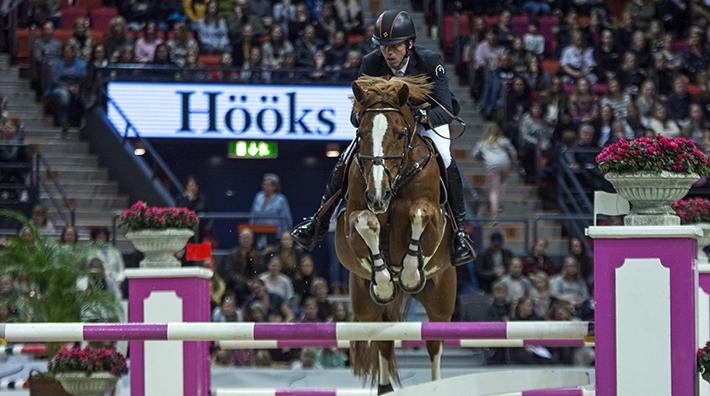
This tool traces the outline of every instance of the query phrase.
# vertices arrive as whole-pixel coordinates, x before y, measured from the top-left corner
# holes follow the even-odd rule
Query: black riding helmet
[[[408,12],[400,10],[389,10],[381,13],[376,22],[374,35],[372,36],[372,40],[375,45],[395,45],[406,41],[410,39],[414,40],[416,37],[416,31],[412,20]]]

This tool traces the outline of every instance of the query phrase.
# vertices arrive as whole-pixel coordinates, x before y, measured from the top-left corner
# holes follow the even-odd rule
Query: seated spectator
[[[335,40],[335,34],[339,31],[343,31],[341,22],[340,21],[335,13],[332,3],[324,2],[321,6],[318,15],[315,19],[313,25],[315,28],[315,36],[318,41],[322,43],[333,43]]]
[[[365,33],[363,39],[357,44],[357,48],[363,56],[375,50],[379,50],[379,48],[372,40],[375,30],[375,24],[368,24],[365,29]]]
[[[704,144],[704,140],[706,135],[710,129],[710,123],[704,114],[700,105],[696,103],[691,103],[689,110],[689,118],[682,128],[682,135],[693,140],[698,147],[700,147]]]
[[[498,231],[494,231],[490,236],[490,242],[487,248],[478,255],[475,268],[479,285],[482,290],[487,293],[492,293],[492,285],[505,274],[513,255],[512,251],[504,247],[504,239],[502,234]]]
[[[594,282],[594,263],[592,258],[587,252],[584,244],[580,238],[576,237],[569,237],[568,251],[569,255],[574,257],[579,264],[579,270],[582,278],[590,291]]]
[[[278,25],[282,27],[282,31],[288,36],[288,22],[295,17],[296,13],[296,6],[292,0],[279,0],[273,2],[272,11],[272,16],[274,25]]]
[[[159,10],[159,2],[151,0],[132,0],[128,1],[120,2],[120,13],[130,24],[131,29],[138,30],[150,19],[155,17]]]
[[[322,321],[328,321],[331,316],[331,310],[332,308],[329,300],[328,299],[328,294],[329,290],[327,282],[322,278],[318,278],[313,281],[311,288],[311,293],[318,303],[319,317]]]
[[[682,69],[683,63],[683,57],[673,49],[673,41],[671,35],[665,34],[662,41],[660,50],[654,52],[654,66],[653,71],[655,80],[659,82],[659,92],[664,95],[668,95],[672,90],[672,82],[675,76],[679,74]]]
[[[345,303],[341,301],[336,301],[331,304],[332,310],[332,322],[351,322],[351,316]]]
[[[561,115],[565,114],[567,112],[568,104],[568,97],[561,79],[559,76],[552,76],[548,88],[540,93],[540,97],[544,106],[543,109],[543,117],[549,125],[557,125]]]
[[[549,3],[543,0],[525,0],[522,6],[522,10],[526,12],[529,18],[534,19],[541,15],[547,15],[552,11]]]
[[[693,27],[688,38],[688,46],[683,58],[684,70],[692,82],[702,83],[702,77],[704,76],[704,72],[710,67],[710,52],[704,42],[702,35],[702,29],[695,27]]]
[[[623,53],[621,66],[618,72],[618,79],[625,91],[633,95],[637,93],[642,83],[649,76],[645,69],[640,68],[637,63],[637,59],[635,53],[630,51]]]
[[[207,3],[205,16],[195,24],[195,28],[202,53],[211,54],[226,52],[231,52],[232,48],[229,39],[229,33],[225,19],[221,18],[218,13],[218,5],[217,0],[210,0]]]
[[[277,227],[276,233],[270,237],[271,241],[275,237],[279,237],[285,232],[290,231],[292,224],[292,217],[287,197],[281,191],[281,186],[279,177],[273,173],[265,173],[262,178],[261,189],[254,197],[251,207],[250,212],[256,215],[270,215],[275,217],[252,220],[253,223],[273,225]]]
[[[98,227],[91,230],[90,235],[90,239],[92,243],[92,255],[101,260],[107,281],[113,283],[117,290],[121,290],[122,283],[125,279],[125,266],[122,254],[115,246],[110,243],[110,233],[107,227]]]
[[[261,18],[257,15],[251,12],[250,7],[249,0],[235,0],[233,12],[227,17],[227,23],[229,34],[229,40],[232,44],[233,48],[237,48],[237,42],[242,38],[244,27],[245,25],[249,25],[252,36],[257,38],[266,34],[266,30],[264,26]],[[239,57],[234,56],[235,62]],[[237,66],[242,63],[236,62]]]
[[[543,319],[546,315],[552,303],[553,299],[550,291],[549,278],[545,272],[539,271],[533,273],[529,276],[533,286],[529,293],[533,304],[533,310],[536,316]]]
[[[569,97],[568,106],[568,110],[575,124],[588,123],[595,123],[599,115],[599,106],[596,96],[592,93],[589,81],[585,78],[579,78],[576,82],[575,89]]]
[[[18,27],[34,28],[41,25],[47,21],[52,21],[57,27],[61,21],[58,15],[60,2],[50,1],[25,1],[13,2],[5,1],[2,6],[3,10],[3,17],[8,15],[10,6],[17,6],[17,19]]]
[[[185,61],[181,68],[181,72],[180,74],[181,78],[187,81],[199,81],[206,80],[208,76],[204,66],[200,61],[199,56],[199,50],[195,48],[190,48],[186,53],[185,57]]]
[[[604,147],[610,144],[612,140],[612,126],[616,119],[614,115],[613,110],[610,105],[605,105],[601,107],[600,116],[595,126],[595,130],[596,144],[600,147]]]
[[[302,306],[305,299],[312,296],[311,289],[312,289],[312,285],[316,278],[315,269],[315,264],[311,255],[304,255],[300,257],[298,270],[292,278],[293,286],[295,297],[295,304],[301,306]]]
[[[122,46],[118,52],[118,56],[114,63],[123,64],[128,65],[136,63],[135,54],[135,49],[133,45],[126,45]]]
[[[116,301],[120,301],[121,297],[121,293],[115,282],[108,278],[105,272],[101,259],[96,257],[92,257],[87,260],[86,266],[87,274],[79,277],[76,281],[76,285],[79,290],[90,293],[94,290],[99,290],[109,292]],[[92,305],[84,307],[81,311],[81,321],[86,322],[115,322],[120,320],[116,312],[107,312]]]
[[[322,49],[318,49],[313,55],[313,59],[312,64],[307,72],[307,76],[308,80],[316,82],[319,81],[326,82],[324,81],[329,81],[335,76],[334,70],[327,61],[325,53]]]
[[[363,57],[360,51],[356,49],[350,49],[347,54],[346,60],[341,69],[340,73],[339,81],[352,81],[356,79],[362,62]]]
[[[303,252],[299,247],[295,245],[289,231],[284,231],[276,242],[266,247],[264,251],[264,256],[273,255],[277,256],[280,258],[282,265],[282,272],[287,276],[291,278],[297,273],[300,259],[303,253]]]
[[[245,306],[251,308],[255,304],[261,305],[264,309],[267,315],[274,314],[278,314],[282,316],[285,322],[291,323],[294,322],[295,318],[293,313],[284,299],[280,296],[267,291],[264,281],[258,278],[253,281],[253,290],[252,295],[247,302]]]
[[[226,52],[221,54],[220,59],[219,66],[219,70],[214,71],[210,74],[212,79],[220,81],[231,82],[237,81],[239,78],[239,72],[234,66],[232,54]]]
[[[601,106],[609,106],[613,112],[613,116],[617,119],[621,119],[626,118],[627,114],[628,105],[631,101],[631,98],[629,94],[622,91],[622,88],[619,82],[615,77],[607,80],[607,92],[601,97]]]
[[[524,348],[510,348],[509,353],[510,363],[515,364],[535,364],[546,363],[550,357],[550,353],[545,347],[535,346],[529,346]],[[540,321],[542,318],[537,315],[534,309],[534,305],[532,300],[529,296],[524,296],[519,299],[512,309],[511,321]]]
[[[184,22],[178,22],[174,24],[172,38],[166,42],[169,49],[170,60],[176,65],[180,67],[184,65],[186,56],[189,49],[199,51],[198,45],[195,39],[191,38],[188,34],[187,27]]]
[[[261,44],[257,36],[254,35],[252,24],[244,24],[242,27],[241,33],[238,38],[232,39],[233,49],[232,54],[233,58],[233,62],[236,67],[242,68],[248,64],[252,53],[252,48],[261,48]]]
[[[532,285],[528,277],[523,272],[524,264],[520,257],[513,256],[510,261],[507,274],[502,276],[499,282],[506,287],[507,300],[513,304],[516,304],[519,299],[529,295]]]
[[[599,79],[594,73],[596,65],[593,55],[593,49],[588,46],[581,31],[574,31],[571,37],[572,39],[571,44],[563,49],[560,60],[560,69],[563,75],[563,82],[570,83],[574,81],[578,81],[583,78],[593,84]]]
[[[60,234],[58,242],[62,245],[66,245],[72,247],[77,245],[78,241],[78,234],[77,229],[73,226],[65,226],[62,230]]]
[[[524,78],[516,72],[509,85],[505,87],[503,110],[503,122],[505,135],[517,146],[519,146],[519,125],[523,115],[528,112],[530,105],[531,97],[529,88],[526,84]]]
[[[525,50],[537,58],[543,57],[545,50],[545,40],[543,35],[539,31],[539,22],[531,17],[528,24],[527,32],[523,36],[523,41]],[[529,3],[534,3],[538,0],[530,0]]]
[[[31,315],[29,304],[25,295],[17,286],[11,274],[2,274],[0,277],[0,323],[7,322],[28,322]]]
[[[631,39],[631,45],[628,50],[630,52],[634,54],[636,58],[636,63],[640,69],[647,71],[652,67],[653,59],[651,49],[645,34],[643,31],[637,30],[633,32]]]
[[[309,25],[304,28],[303,35],[297,39],[294,44],[297,60],[298,67],[314,67],[314,54],[321,48],[321,44],[317,39],[315,35],[315,27]]]
[[[527,61],[526,68],[521,75],[531,92],[531,97],[535,97],[548,89],[551,82],[551,77],[549,73],[541,67],[539,59],[535,56],[528,56]]]
[[[597,166],[595,159],[600,150],[600,146],[597,143],[598,139],[595,140],[595,130],[593,126],[589,124],[582,124],[579,128],[579,138],[574,151],[574,162],[571,166],[572,171],[576,173],[580,178],[580,182],[586,190],[591,191],[601,189],[604,180]],[[555,272],[547,272],[552,276]]]
[[[337,31],[331,44],[325,48],[325,55],[327,63],[336,70],[342,69],[346,61],[348,52],[350,48],[347,42],[347,37],[343,31]]]
[[[509,300],[506,285],[498,281],[493,284],[492,287],[493,298],[486,314],[486,320],[491,321],[506,321],[510,318],[511,310],[511,304]]]
[[[362,6],[358,0],[334,0],[334,6],[337,18],[341,21],[343,29],[347,36],[354,35],[360,35],[364,33],[363,10]]]
[[[62,127],[62,137],[66,137],[69,128],[70,110],[72,104],[78,102],[80,85],[86,74],[86,67],[85,62],[77,57],[76,47],[68,43],[63,46],[63,58],[55,62],[50,73],[49,84],[45,92],[45,96],[52,107],[55,118],[55,123]],[[78,114],[74,114],[75,118],[81,116]],[[74,106],[75,112],[78,107]]]
[[[673,92],[668,97],[665,104],[668,115],[668,118],[680,124],[686,123],[689,115],[689,109],[694,100],[688,91],[688,81],[687,77],[683,75],[678,75],[673,82]]]
[[[136,40],[135,47],[135,57],[137,62],[144,63],[149,63],[153,61],[156,47],[164,41],[157,36],[157,24],[153,21],[147,21],[143,29],[143,35]]]
[[[124,47],[133,45],[133,40],[128,36],[126,22],[122,16],[117,16],[112,18],[109,25],[109,34],[104,41],[104,45],[109,59],[118,59]]]
[[[55,228],[52,222],[48,217],[48,214],[46,208],[40,204],[38,204],[33,207],[32,212],[30,219],[30,223],[35,227],[40,234],[45,235],[50,235],[56,232]]]
[[[155,51],[153,59],[151,63],[153,65],[157,65],[177,68],[177,65],[172,61],[170,53],[170,49],[166,43],[162,43],[157,45]]]
[[[655,83],[651,79],[647,79],[642,83],[640,91],[636,98],[635,103],[638,111],[642,117],[647,117],[651,115],[654,107],[658,100],[657,95]]]
[[[233,292],[238,299],[241,305],[247,286],[246,280],[263,272],[265,268],[263,264],[263,260],[261,255],[254,246],[254,233],[248,229],[244,229],[239,234],[239,242],[238,246],[228,252],[224,258],[221,265],[217,267],[217,272],[225,281],[227,290]]]
[[[244,318],[241,309],[237,305],[236,297],[230,293],[225,293],[222,299],[221,304],[212,311],[211,320],[214,322],[243,322]]]
[[[579,268],[579,264],[576,258],[572,256],[567,256],[564,261],[560,274],[552,278],[550,282],[550,288],[551,294],[554,298],[568,303],[573,307],[579,307],[590,297],[586,282],[583,278]]]
[[[648,124],[648,128],[652,130],[656,134],[660,134],[667,137],[676,137],[680,136],[681,130],[677,123],[669,118],[666,108],[663,104],[657,103],[654,107],[654,111],[651,117],[649,117]]]
[[[546,251],[548,243],[546,239],[542,238],[538,238],[533,245],[531,251],[522,261],[523,266],[521,269],[523,274],[526,275],[540,271],[544,272],[549,275],[555,275],[557,272],[557,266],[549,256],[548,256]]]
[[[282,67],[286,53],[294,53],[294,48],[291,42],[286,39],[281,25],[276,24],[272,26],[269,35],[269,40],[262,45],[263,56],[265,65],[271,69],[278,69]]]
[[[309,370],[311,369],[320,370],[324,368],[321,365],[317,360],[317,354],[316,349],[312,348],[304,348],[301,352],[298,360],[294,362],[290,367],[295,370],[307,369]]]
[[[75,49],[77,57],[81,58],[83,61],[87,61],[90,57],[94,44],[94,42],[89,30],[90,23],[88,19],[83,17],[78,17],[74,22],[72,26],[72,34],[69,38],[67,43]],[[64,50],[62,50],[62,56],[65,54]]]
[[[594,48],[594,57],[597,65],[596,74],[599,77],[600,81],[605,81],[612,77],[615,77],[618,71],[619,66],[621,62],[622,52],[614,40],[614,35],[611,29],[604,29],[601,33],[601,45]]]
[[[276,255],[272,255],[268,260],[267,265],[267,271],[259,275],[259,279],[263,281],[269,293],[277,294],[290,304],[294,297],[294,291],[291,278],[282,273],[282,263],[280,257]]]
[[[317,300],[313,297],[307,297],[303,303],[303,311],[299,317],[298,322],[305,323],[312,323],[323,322],[319,317],[319,312]]]
[[[644,135],[647,128],[647,122],[646,118],[641,115],[636,104],[630,103],[627,110],[627,117],[622,121],[625,131],[625,136],[633,138],[639,137]]]
[[[86,72],[91,76],[96,76],[96,72],[108,66],[109,61],[106,55],[106,51],[105,46],[101,43],[97,43],[92,50],[91,56],[87,65],[87,69],[92,70]]]
[[[633,27],[642,31],[646,31],[653,20],[655,16],[655,8],[653,2],[648,0],[631,0],[625,5],[625,10],[633,22]]]

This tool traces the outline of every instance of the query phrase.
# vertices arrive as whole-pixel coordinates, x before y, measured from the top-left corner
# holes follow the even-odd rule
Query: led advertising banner
[[[151,138],[178,138],[223,139],[351,141],[355,135],[355,129],[350,122],[352,103],[352,92],[350,86],[305,86],[161,83],[139,82],[109,82],[108,89],[109,96],[142,137]],[[108,118],[122,135],[127,124],[114,105],[108,104]]]

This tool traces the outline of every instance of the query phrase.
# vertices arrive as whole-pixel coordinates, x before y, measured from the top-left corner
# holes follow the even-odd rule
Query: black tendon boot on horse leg
[[[293,228],[290,233],[295,242],[307,251],[311,251],[319,242],[323,240],[328,230],[330,218],[342,194],[343,183],[351,154],[354,144],[351,144],[338,160],[332,172],[321,200],[320,206],[314,216],[307,218],[302,222]]]
[[[456,266],[463,265],[476,258],[476,254],[471,240],[466,232],[465,225],[465,214],[466,216],[463,194],[463,187],[461,177],[456,163],[453,159],[447,170],[447,184],[448,200],[451,211],[454,218],[454,230],[451,251],[452,264]]]

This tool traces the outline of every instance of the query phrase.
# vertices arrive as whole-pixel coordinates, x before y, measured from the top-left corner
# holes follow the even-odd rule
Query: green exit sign
[[[270,141],[258,141],[246,140],[244,141],[231,141],[229,144],[229,150],[228,154],[229,158],[256,159],[273,159],[278,157],[278,146],[276,142]]]

